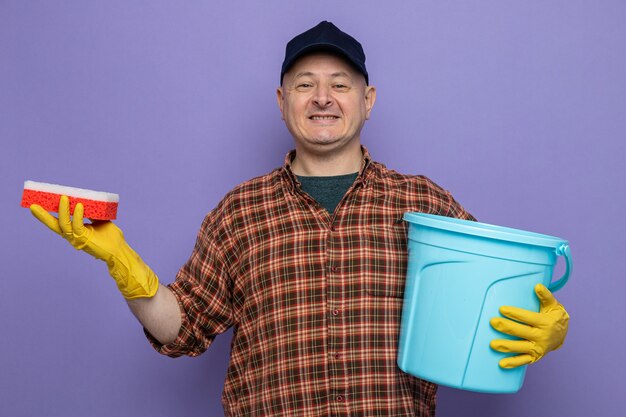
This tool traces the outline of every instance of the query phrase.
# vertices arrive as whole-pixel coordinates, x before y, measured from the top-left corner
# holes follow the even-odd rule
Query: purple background
[[[626,113],[626,3],[622,1],[468,1],[366,2],[362,0],[301,2],[120,1],[39,1],[5,0],[0,1],[0,182],[1,186],[0,373],[0,416],[221,416],[220,397],[229,349],[230,335],[222,336],[202,358],[173,360],[153,352],[102,264],[70,248],[18,206],[24,180],[30,179],[120,193],[119,223],[129,241],[165,283],[170,282],[191,251],[202,218],[232,186],[277,167],[293,143],[281,120],[274,95],[286,40],[323,19],[331,20],[364,43],[372,82],[378,89],[378,101],[362,135],[374,158],[402,172],[425,174],[446,188],[480,220],[569,238],[575,262],[575,276],[557,296],[573,317],[565,347],[528,369],[525,385],[517,395],[490,395],[440,388],[438,416],[618,416],[626,407],[624,396],[626,305],[624,300]]]

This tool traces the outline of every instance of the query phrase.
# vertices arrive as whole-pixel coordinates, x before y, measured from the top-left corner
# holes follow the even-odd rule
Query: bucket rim
[[[426,213],[414,212],[408,212],[404,214],[403,219],[409,223],[464,234],[532,245],[553,248],[558,248],[564,244],[568,244],[568,241],[557,237],[508,227],[444,216]]]

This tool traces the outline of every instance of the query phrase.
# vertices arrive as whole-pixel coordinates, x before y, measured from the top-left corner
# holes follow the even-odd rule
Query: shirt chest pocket
[[[400,221],[366,226],[360,239],[361,245],[361,267],[363,283],[366,294],[373,296],[378,296],[403,298],[407,260],[407,232],[404,224]]]

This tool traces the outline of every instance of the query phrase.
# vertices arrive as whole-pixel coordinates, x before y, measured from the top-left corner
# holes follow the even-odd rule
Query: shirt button
[[[338,271],[338,267],[333,265],[332,267],[331,265],[331,270],[332,272],[336,272]]]
[[[341,355],[337,353],[337,354],[334,355],[334,359],[337,360],[339,360],[341,357]]]
[[[342,402],[343,400],[343,396],[340,395],[336,397],[336,399],[338,402]]]
[[[333,310],[332,312],[333,316],[338,316],[340,312],[339,310]]]

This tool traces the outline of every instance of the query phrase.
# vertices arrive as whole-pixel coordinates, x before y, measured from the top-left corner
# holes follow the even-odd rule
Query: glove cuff
[[[124,243],[119,249],[115,255],[113,255],[106,261],[110,274],[116,282],[119,290],[126,299],[147,298],[153,297],[157,292],[159,285],[159,281],[156,275],[131,247]]]

